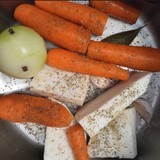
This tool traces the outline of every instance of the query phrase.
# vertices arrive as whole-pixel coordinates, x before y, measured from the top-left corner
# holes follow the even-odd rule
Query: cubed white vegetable
[[[95,136],[91,138],[88,144],[88,150],[90,157],[95,158],[95,157],[108,158],[106,157],[115,158],[115,157],[122,158],[130,158],[132,159],[136,157],[137,153],[136,131],[136,113],[135,108],[131,108],[123,111],[114,119],[109,123],[107,127],[105,127]]]
[[[69,102],[76,105],[80,106],[83,105],[84,102],[86,97],[89,85],[89,77],[88,75],[84,75],[71,72],[63,71],[56,68],[51,67],[47,65],[45,65],[45,67],[40,71],[38,75],[34,77],[31,83],[31,91],[35,93],[37,93],[43,96],[48,96],[64,102]]]
[[[72,149],[71,148],[68,140],[66,134],[66,129],[69,127],[61,128],[47,127],[46,134],[45,144],[44,155],[44,160],[75,160]]]
[[[91,137],[92,137],[99,133],[100,130],[108,125],[109,122],[113,119],[121,112],[140,96],[146,92],[148,85],[150,81],[150,78],[152,74],[147,72],[142,72],[144,73],[134,73],[130,76],[129,80],[125,81],[119,83],[109,90],[102,94],[79,109],[75,117],[76,119],[81,125],[84,129],[89,135]]]

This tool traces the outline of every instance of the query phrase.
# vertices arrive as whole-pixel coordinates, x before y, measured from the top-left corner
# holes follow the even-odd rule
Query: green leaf
[[[138,34],[142,28],[144,28],[147,24],[143,26],[136,29],[122,32],[118,33],[117,33],[106,38],[101,41],[102,42],[109,42],[113,43],[118,44],[128,45],[132,43],[132,42]]]

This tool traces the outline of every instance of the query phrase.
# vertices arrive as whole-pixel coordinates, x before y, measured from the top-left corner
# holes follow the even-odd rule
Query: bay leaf
[[[118,44],[128,45],[132,43],[132,42],[141,30],[143,28],[148,24],[145,24],[145,25],[136,29],[122,32],[114,34],[108,37],[107,37],[100,42],[109,42],[113,43]]]

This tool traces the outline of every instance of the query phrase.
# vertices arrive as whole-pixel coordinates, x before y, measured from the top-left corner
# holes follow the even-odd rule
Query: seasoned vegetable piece
[[[89,86],[89,76],[71,72],[67,72],[56,68],[45,65],[45,67],[35,76],[31,82],[31,91],[38,94],[43,96],[50,97],[54,98],[63,102],[71,103],[75,105],[82,106],[85,100]]]
[[[59,128],[51,127],[47,127],[46,132],[45,146],[44,151],[44,160],[75,160],[74,155],[69,143],[66,133],[66,131],[68,127]]]
[[[130,108],[123,111],[116,117],[105,127],[96,135],[89,140],[88,146],[88,150],[90,157],[94,158],[98,157],[103,158],[127,158],[132,159],[136,157],[137,153],[136,133],[136,113],[135,108]]]
[[[13,122],[32,122],[37,123],[48,126],[57,127],[63,127],[68,126],[71,122],[73,118],[73,117],[69,110],[64,106],[63,105],[56,102],[51,101],[47,98],[37,97],[25,94],[11,94],[9,95],[1,96],[0,99],[0,110],[1,110],[0,114],[0,118]]]
[[[148,85],[150,81],[150,78],[152,74],[147,72],[145,73],[146,72],[142,73],[133,73],[130,77],[128,81],[118,83],[118,84],[109,90],[105,92],[93,100],[89,102],[82,107],[78,110],[75,116],[76,119],[81,125],[84,129],[89,135],[91,137],[92,137],[99,133],[100,130],[109,124],[110,120],[111,121],[126,108],[134,101],[146,92]]]
[[[87,56],[94,59],[103,61],[107,63],[110,63],[119,65],[135,69],[139,70],[150,71],[160,71],[160,49],[151,48],[149,47],[129,46],[117,44],[114,44],[105,42],[101,42],[91,41],[91,42],[88,48],[88,52]]]
[[[15,19],[25,25],[34,29],[35,30],[46,39],[60,46],[69,50],[81,53],[85,53],[87,49],[90,39],[91,33],[82,27],[67,21],[59,17],[42,10],[32,5],[28,4],[20,4],[16,9],[14,13],[14,15]]]
[[[35,1],[35,4],[42,9],[68,20],[81,25],[90,30],[95,34],[98,35],[102,35],[103,31],[108,18],[107,14],[104,13],[98,10],[93,8],[86,5],[76,3],[67,1]]]
[[[67,136],[69,140],[70,144],[71,147],[75,156],[75,159],[78,160],[89,160],[89,157],[87,147],[85,136],[85,134],[83,128],[78,124],[75,125],[70,127],[69,127],[66,132],[67,132]]]
[[[117,18],[128,22],[133,24],[134,23],[136,22],[140,15],[140,11],[130,5],[126,3],[121,1],[122,0],[90,0],[90,5],[106,13],[107,14],[108,14]]]
[[[104,62],[97,61],[86,57],[73,52],[69,52],[69,51],[62,49],[57,48],[50,50],[48,53],[47,60],[47,64],[51,66],[56,67],[60,69],[72,72],[76,72],[78,73],[91,75],[104,77],[109,78],[113,78],[123,80],[127,80],[129,76],[129,72],[118,67],[116,65],[104,63]]]

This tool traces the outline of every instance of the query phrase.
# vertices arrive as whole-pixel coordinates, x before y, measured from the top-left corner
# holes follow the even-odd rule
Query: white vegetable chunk
[[[47,65],[45,65],[45,67],[40,71],[38,75],[34,77],[31,83],[31,91],[35,93],[39,94],[43,96],[48,96],[64,102],[69,102],[76,105],[81,106],[82,106],[85,100],[87,93],[89,85],[89,77],[88,75],[84,75],[71,72],[63,71],[56,68],[51,67]]]
[[[103,128],[108,125],[109,122],[113,119],[121,112],[133,102],[143,94],[144,94],[147,89],[148,85],[150,81],[150,78],[152,74],[147,72],[142,72],[144,73],[134,73],[130,76],[129,80],[125,81],[119,83],[109,90],[102,94],[79,109],[76,115],[75,116],[76,119],[81,125],[84,129],[89,135],[91,137],[92,137],[99,133],[99,131]]]
[[[137,153],[136,131],[136,113],[135,108],[130,108],[123,111],[114,119],[109,123],[107,127],[103,128],[97,135],[91,138],[88,144],[88,150],[90,157],[95,158],[95,157],[108,158],[106,157],[114,158],[118,157],[119,158],[128,158],[132,159],[136,157]]]
[[[44,160],[75,160],[72,149],[71,148],[68,139],[67,140],[66,129],[69,127],[61,128],[47,127],[46,134],[45,144],[44,155]]]

